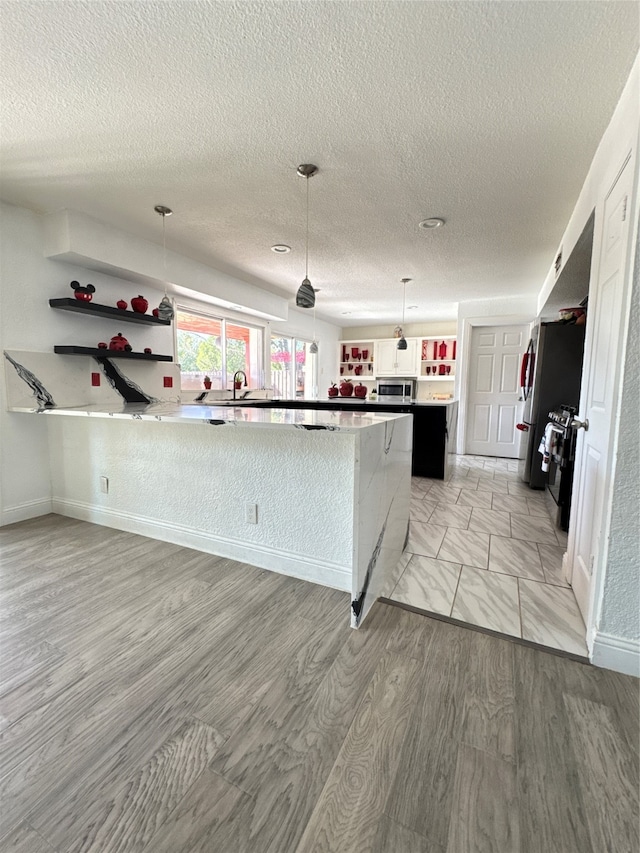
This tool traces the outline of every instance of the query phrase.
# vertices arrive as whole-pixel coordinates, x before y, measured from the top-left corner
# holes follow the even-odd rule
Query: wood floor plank
[[[164,699],[176,684],[185,680],[185,673],[192,675],[202,659],[210,655],[211,644],[215,645],[215,638],[227,637],[238,643],[237,609],[229,608],[217,614],[214,620],[205,610],[199,624],[189,625],[180,633],[169,633],[162,649],[150,643],[146,651],[140,646],[120,655],[103,672],[109,692],[103,690],[99,702],[91,701],[89,710],[81,704],[73,718],[60,720],[63,724],[54,736],[44,740],[36,751],[32,746],[26,758],[11,775],[0,782],[0,795],[8,815],[16,822],[28,814],[24,789],[29,788],[31,795],[39,800],[37,827],[55,819],[60,802],[74,797],[87,779],[94,779],[97,770],[106,775],[116,772],[127,772],[138,759],[139,752],[130,741],[131,717],[139,718],[140,710],[149,708],[153,725],[159,726],[159,720],[165,720],[169,730],[162,735],[167,737],[176,721],[193,714],[190,704],[166,707]],[[245,590],[243,605],[248,612],[254,595],[253,607],[262,612],[266,604],[261,600],[262,587]],[[285,577],[272,575],[270,581],[272,591],[287,581]],[[195,634],[197,641],[191,644],[183,642]],[[142,750],[149,748],[143,731]],[[194,685],[193,679],[187,679],[192,692]],[[278,609],[276,600],[271,607]],[[13,726],[5,734],[11,735]]]
[[[379,821],[370,847],[367,853],[445,853],[445,849],[409,829],[400,825],[383,814]],[[462,853],[461,849],[456,853]]]
[[[56,853],[55,848],[50,845],[40,834],[26,824],[23,824],[6,837],[0,839],[0,849],[5,853]]]
[[[514,651],[516,698],[518,713],[516,721],[516,748],[522,853],[604,853],[593,849],[589,835],[586,811],[580,788],[580,775],[569,734],[569,722],[563,699],[563,682],[558,676],[558,657],[542,653],[527,647],[516,645]]]
[[[428,619],[421,615],[398,607],[400,611],[398,622],[387,644],[387,650],[396,654],[404,655],[422,661],[428,653],[429,646],[436,626],[434,620]]]
[[[638,793],[640,786],[636,763],[630,756],[623,737],[617,727],[617,719],[611,711],[603,705],[578,697],[565,694],[564,701],[568,714],[569,729],[578,768],[578,772],[593,849],[597,851],[621,851],[628,846],[628,850],[640,850],[640,815],[638,807]]]
[[[297,848],[295,853],[331,853],[339,849],[357,853],[368,853],[371,848],[387,797],[389,780],[394,778],[400,755],[400,749],[416,697],[416,680],[421,668],[418,661],[387,652],[382,658],[353,722]]]
[[[564,692],[573,696],[579,696],[590,701],[604,705],[617,718],[620,732],[624,733],[627,742],[629,758],[638,761],[638,746],[640,723],[640,679],[591,665],[575,666],[571,660],[560,658],[556,663],[559,679],[564,686]]]
[[[253,800],[245,793],[208,769],[201,775],[175,810],[146,847],[144,853],[228,853],[260,853],[259,848],[254,847],[250,835],[251,816],[254,806]]]
[[[266,632],[261,632],[262,641],[259,647],[254,647],[251,659],[242,659],[247,648],[251,650],[253,644],[247,644],[240,659],[231,671],[229,681],[202,698],[194,713],[223,733],[230,735],[256,704],[255,697],[264,694],[265,685],[269,683],[268,694],[270,700],[276,703],[284,715],[289,708],[308,701],[331,664],[351,630],[347,624],[339,631],[326,631],[326,624],[309,623],[304,617],[292,617],[283,625],[280,619],[274,626],[278,629],[271,640]],[[278,656],[273,655],[273,644],[278,648]],[[256,725],[253,714],[250,725]]]
[[[22,648],[11,654],[3,649],[0,655],[0,696],[5,695],[28,682],[41,672],[60,662],[67,655],[64,651],[44,641],[39,643]]]
[[[470,649],[464,694],[463,719],[460,736],[465,743],[482,750],[490,752],[506,760],[515,762],[515,694],[513,664],[513,644],[508,641],[477,632]]]
[[[374,605],[363,628],[357,631],[349,630],[348,637],[312,699],[306,704],[298,704],[286,727],[281,727],[270,742],[262,742],[252,726],[238,730],[212,763],[232,781],[255,796],[256,804],[252,817],[251,838],[257,850],[273,853],[294,850],[313,811],[370,681],[384,652],[385,646],[398,620],[398,609]]]
[[[516,787],[516,768],[512,763],[462,743],[459,748],[455,773],[455,783],[446,853],[460,853],[465,850],[477,853],[517,853],[520,849],[518,809]]]
[[[285,853],[479,853],[485,849],[513,853],[636,853],[637,835],[640,708],[638,681],[379,603],[358,632],[347,627],[348,595],[232,561],[54,515],[0,529],[0,588],[5,589],[9,622],[4,624],[5,693],[0,689],[0,848],[22,853]],[[3,700],[8,702],[14,721],[2,716]]]
[[[388,816],[443,848],[447,845],[450,815],[454,792],[455,768],[464,712],[464,688],[471,646],[476,637],[475,633],[450,624],[434,620],[434,634],[419,677],[419,694],[401,750],[398,774],[393,781],[384,811]]]
[[[94,804],[93,810],[84,810],[80,813],[73,813],[56,834],[47,831],[53,842],[70,853],[140,853],[208,765],[217,750],[217,732],[198,721],[187,721],[177,733],[162,745],[148,762],[123,786],[116,792],[103,791],[100,802]]]

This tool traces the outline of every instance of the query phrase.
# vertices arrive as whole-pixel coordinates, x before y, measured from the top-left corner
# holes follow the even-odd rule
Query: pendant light
[[[158,307],[158,318],[165,320],[172,320],[174,317],[174,309],[172,303],[167,294],[166,284],[167,280],[166,259],[166,246],[165,223],[166,217],[172,215],[173,211],[169,208],[163,205],[156,205],[154,208],[155,212],[162,216],[163,255],[163,265],[164,295]]]
[[[402,319],[401,334],[397,346],[397,350],[406,350],[408,346],[405,338],[403,329],[405,321],[406,288],[406,284],[412,279],[406,278],[402,278],[403,288],[403,304]]]
[[[297,173],[300,177],[304,177],[307,181],[306,200],[306,237],[305,260],[305,276],[296,294],[296,306],[303,308],[313,308],[315,305],[315,292],[308,277],[309,224],[309,179],[317,174],[318,170],[317,166],[310,164],[302,164],[297,167]]]

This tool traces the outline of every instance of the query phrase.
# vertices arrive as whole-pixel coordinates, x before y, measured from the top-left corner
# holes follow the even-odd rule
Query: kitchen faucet
[[[236,385],[237,377],[241,375],[244,377],[244,387],[247,387],[247,379],[246,374],[243,370],[239,370],[234,374],[233,381],[233,400],[236,401]]]

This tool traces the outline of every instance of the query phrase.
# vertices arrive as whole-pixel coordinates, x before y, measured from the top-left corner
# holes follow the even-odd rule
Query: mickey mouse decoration
[[[91,301],[93,297],[93,293],[95,292],[95,287],[91,284],[82,287],[79,282],[74,280],[69,284],[75,293],[75,298],[82,301]]]

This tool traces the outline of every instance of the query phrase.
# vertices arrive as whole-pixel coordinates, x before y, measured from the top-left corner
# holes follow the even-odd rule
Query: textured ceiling
[[[412,277],[407,294],[411,322],[454,317],[457,301],[540,291],[592,159],[638,51],[638,4],[630,2],[297,2],[33,2],[1,2],[1,7],[2,199],[42,212],[71,208],[160,243],[161,221],[152,206],[162,202],[176,211],[167,222],[167,246],[250,282],[293,297],[304,274],[305,181],[295,175],[298,163],[315,162],[321,171],[310,182],[310,279],[319,289],[318,314],[345,326],[395,321],[401,308],[401,277]],[[446,218],[446,227],[427,233],[416,226],[430,215]],[[278,242],[292,246],[290,255],[275,255],[269,247]]]

